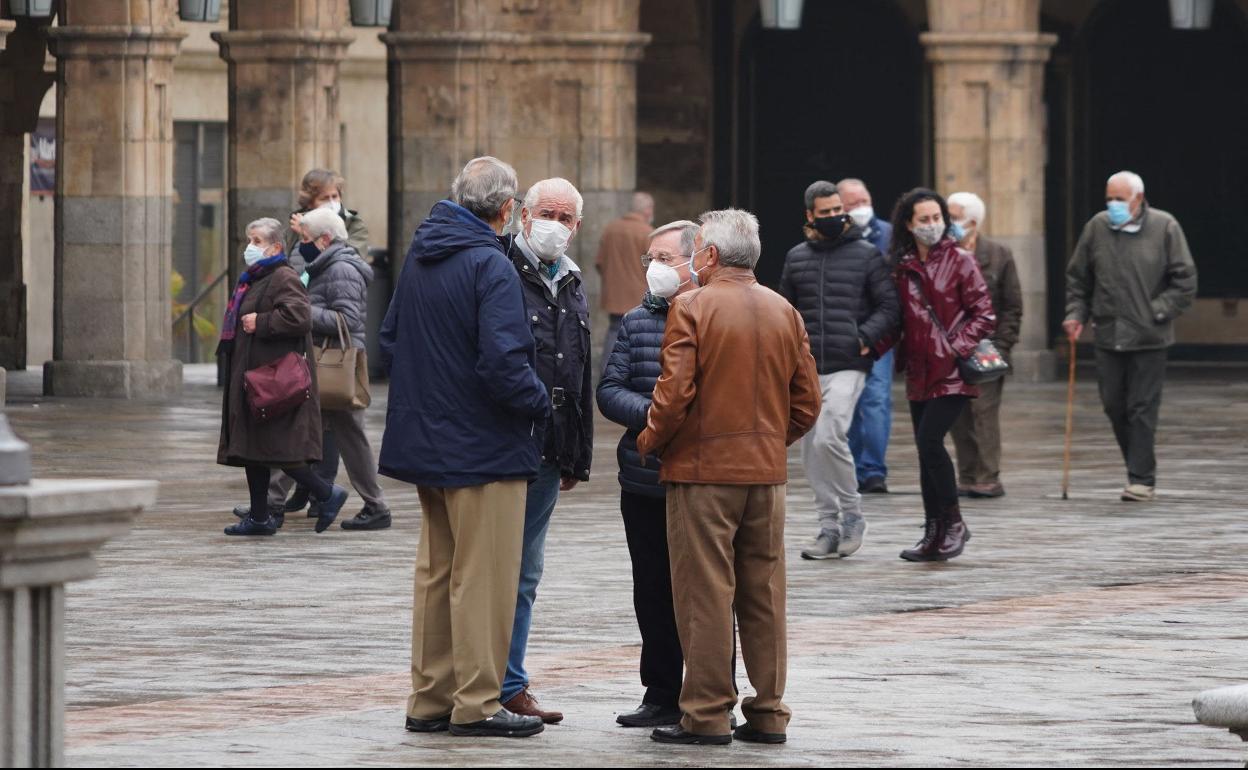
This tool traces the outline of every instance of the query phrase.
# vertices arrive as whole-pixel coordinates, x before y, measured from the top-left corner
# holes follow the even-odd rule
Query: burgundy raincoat
[[[989,291],[973,254],[960,248],[953,239],[947,237],[931,249],[926,263],[922,263],[914,252],[904,255],[893,273],[902,310],[901,336],[897,367],[906,371],[907,398],[912,401],[925,401],[949,395],[979,396],[979,389],[963,381],[958,372],[957,359],[969,355],[980,341],[993,333],[996,321]],[[931,317],[919,287],[920,283],[932,308],[949,334],[945,334]],[[877,344],[876,351],[883,355],[896,341],[896,333]]]

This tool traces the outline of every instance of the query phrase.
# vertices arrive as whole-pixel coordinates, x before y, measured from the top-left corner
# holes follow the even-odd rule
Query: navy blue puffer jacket
[[[379,463],[382,475],[421,485],[440,487],[475,486],[506,479],[536,478],[550,399],[535,370],[535,344],[526,315],[520,280],[491,227],[467,210],[446,199],[438,203],[416,231],[379,337],[383,364],[390,375],[389,404]]]
[[[616,449],[620,469],[619,480],[622,489],[631,493],[658,498],[665,498],[665,488],[659,481],[660,463],[657,456],[651,455],[643,468],[636,443],[637,437],[646,426],[646,418],[655,384],[661,373],[660,355],[667,317],[667,304],[665,300],[648,296],[644,305],[633,309],[623,316],[615,343],[597,390],[597,401],[600,412],[609,419],[628,428]]]

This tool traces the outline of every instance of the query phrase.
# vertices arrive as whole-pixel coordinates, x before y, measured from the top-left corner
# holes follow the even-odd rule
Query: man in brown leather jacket
[[[637,442],[642,457],[658,451],[663,461],[660,480],[667,484],[668,538],[673,577],[675,612],[686,668],[679,704],[684,715],[679,725],[655,729],[652,738],[663,743],[725,744],[737,739],[782,744],[791,712],[782,700],[787,672],[784,533],[787,448],[814,426],[820,410],[819,380],[801,315],[780,295],[758,284],[752,271],[761,253],[757,219],[749,212],[730,209],[705,213],[694,246],[690,271],[701,288],[678,296],[671,304],[661,354],[662,374],[656,385],[646,427]],[[747,722],[730,734],[729,713],[737,702],[732,675],[734,600],[747,674],[757,694],[741,703]]]

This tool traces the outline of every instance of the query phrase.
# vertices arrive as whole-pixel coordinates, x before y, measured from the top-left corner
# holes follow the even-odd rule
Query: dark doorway
[[[753,210],[760,219],[763,254],[757,270],[760,281],[774,286],[778,281],[785,253],[802,238],[803,192],[816,179],[862,178],[870,188],[877,215],[886,218],[899,195],[925,180],[922,163],[927,110],[923,98],[924,69],[917,29],[894,2],[857,2],[853,0],[825,0],[807,3],[800,31],[764,31],[756,17],[743,40],[737,100],[737,151],[733,166],[733,204]],[[723,174],[723,165],[717,163],[716,174]]]
[[[1110,173],[1127,168],[1143,176],[1149,203],[1174,214],[1181,223],[1200,272],[1200,296],[1213,298],[1248,297],[1248,276],[1243,253],[1248,243],[1248,220],[1240,214],[1248,207],[1248,144],[1243,138],[1248,119],[1248,93],[1241,81],[1248,68],[1248,22],[1233,1],[1218,0],[1211,29],[1198,31],[1172,29],[1167,0],[1105,0],[1055,57],[1049,68],[1050,157],[1048,226],[1051,330],[1056,335],[1064,310],[1064,265],[1085,222],[1104,206],[1104,184]],[[1055,117],[1064,130],[1053,130]]]

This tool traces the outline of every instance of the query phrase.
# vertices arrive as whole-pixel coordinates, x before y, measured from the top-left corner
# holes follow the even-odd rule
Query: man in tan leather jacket
[[[757,219],[749,212],[731,209],[703,214],[690,265],[700,288],[677,296],[670,307],[661,356],[662,369],[638,448],[643,457],[658,451],[663,461],[660,480],[667,484],[668,538],[673,577],[675,613],[687,670],[679,702],[684,715],[680,725],[656,729],[651,737],[663,743],[722,744],[738,739],[766,743],[782,743],[791,713],[782,700],[787,672],[784,533],[787,448],[814,426],[820,409],[819,380],[802,318],[784,298],[759,284],[752,271],[761,253]],[[732,672],[734,601],[747,673],[757,694],[741,703],[747,723],[729,733],[729,711],[737,704]]]

